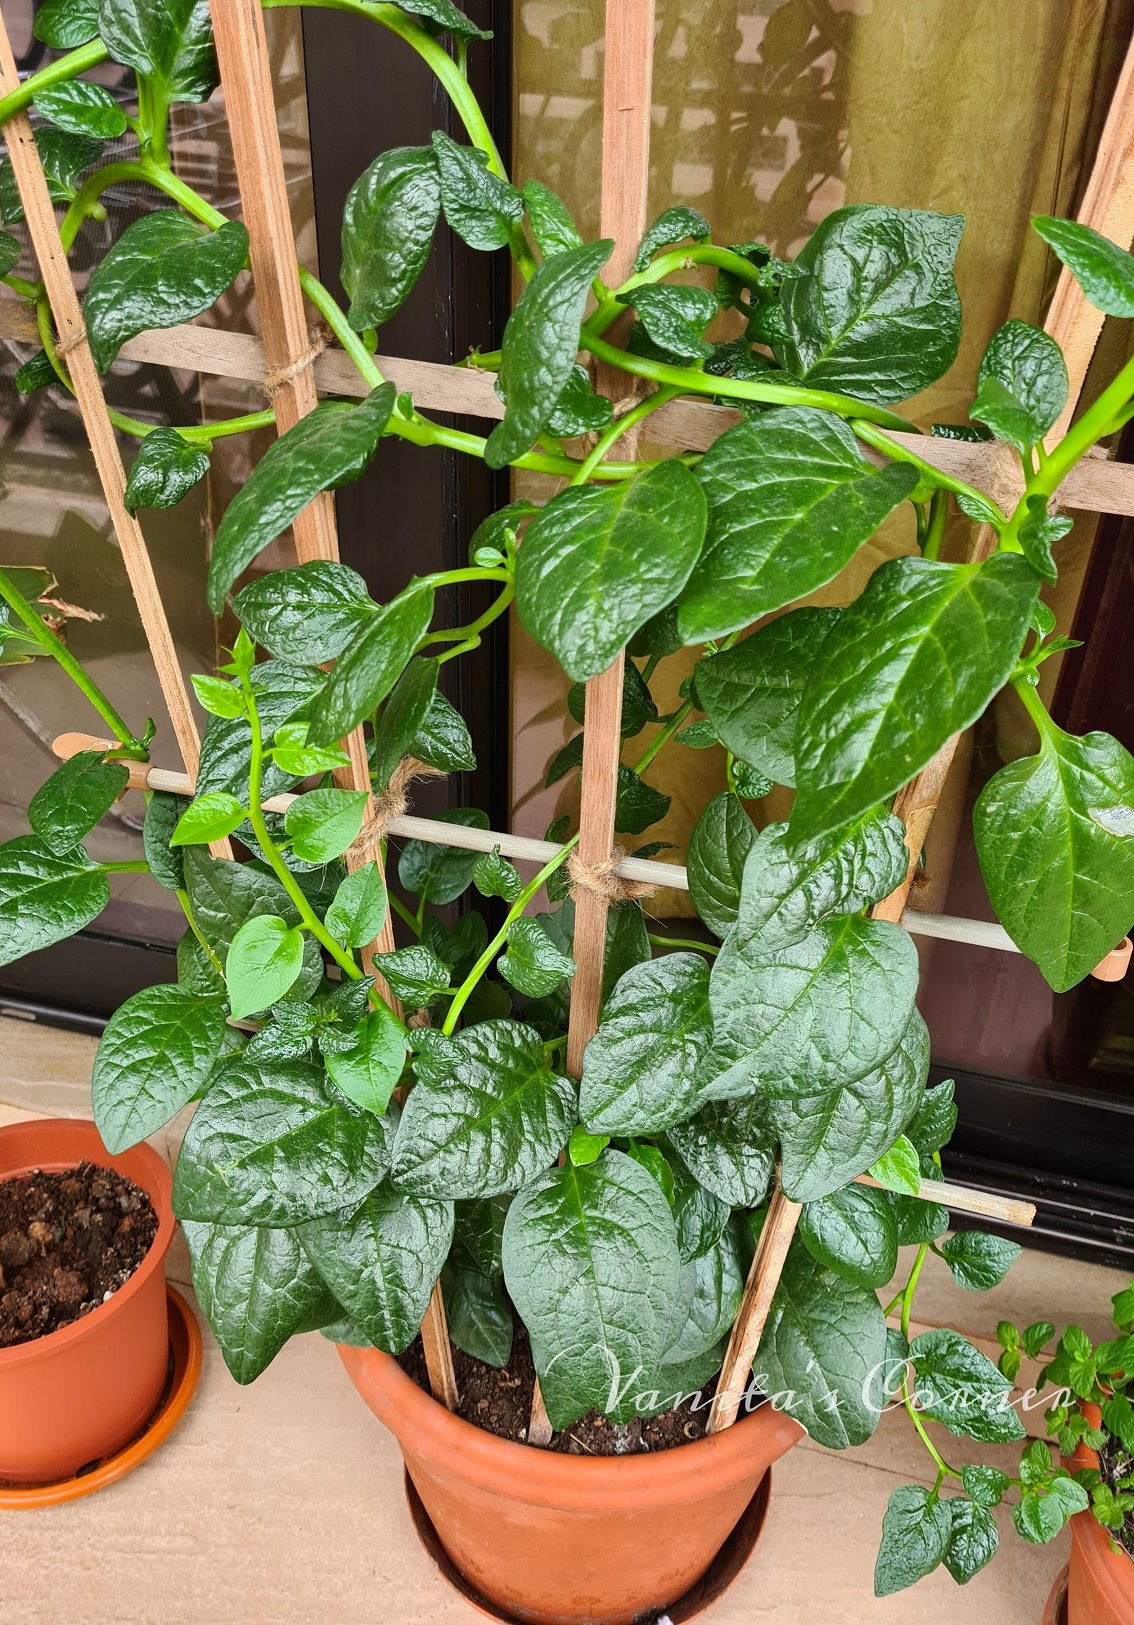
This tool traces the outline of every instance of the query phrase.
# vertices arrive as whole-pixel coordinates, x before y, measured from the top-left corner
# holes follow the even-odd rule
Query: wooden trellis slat
[[[310,340],[297,269],[297,259],[278,133],[263,16],[259,0],[211,0],[213,31],[243,213],[250,239],[250,257],[266,365],[278,380],[272,394],[278,432],[283,433],[315,408],[317,399]],[[422,1326],[422,1339],[433,1397],[455,1410],[458,1392],[440,1282],[436,1283]],[[299,562],[339,559],[334,495],[326,491],[318,495],[294,520],[293,531]],[[351,764],[335,773],[336,784],[367,793],[367,818],[374,814],[364,732],[360,726],[344,742]],[[400,1005],[375,967],[373,954],[395,948],[389,905],[378,939],[361,951],[362,961],[393,1008],[401,1013]],[[347,854],[347,867],[354,868],[379,856],[353,847]]]

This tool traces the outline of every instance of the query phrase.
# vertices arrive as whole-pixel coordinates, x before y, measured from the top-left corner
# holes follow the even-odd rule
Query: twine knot
[[[80,323],[67,336],[57,338],[54,347],[56,357],[61,359],[65,357],[86,341],[87,335],[84,324]]]
[[[604,898],[608,904],[615,905],[638,900],[653,894],[658,888],[652,883],[636,881],[617,875],[614,871],[626,855],[622,848],[614,847],[609,857],[594,864],[589,864],[583,860],[577,850],[571,853],[567,865],[573,892],[586,891]]]
[[[414,777],[444,777],[443,771],[406,756],[397,766],[383,791],[374,797],[372,810],[359,835],[349,848],[348,857],[356,859],[359,865],[377,858],[391,822],[407,813],[407,788]]]
[[[268,399],[272,401],[284,387],[294,381],[297,376],[310,367],[326,351],[334,336],[332,330],[324,323],[320,322],[309,329],[307,348],[301,355],[286,364],[268,373],[262,382],[261,387]]]

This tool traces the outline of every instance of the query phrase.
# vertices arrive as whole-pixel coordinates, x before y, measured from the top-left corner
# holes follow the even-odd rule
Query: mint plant
[[[934,1485],[897,1490],[886,1515],[876,1588],[892,1592],[942,1563],[963,1583],[993,1555],[1002,1474],[946,1461],[926,1423],[978,1441],[1022,1439],[1010,1378],[952,1330],[909,1336],[915,1285],[932,1249],[967,1291],[999,1282],[1018,1248],[991,1235],[946,1235],[948,1212],[916,1195],[953,1131],[952,1085],[927,1090],[929,1036],[916,1007],[918,957],[905,931],[868,913],[906,880],[910,858],[893,796],[1009,685],[1037,724],[1039,752],[995,773],[975,809],[976,839],[990,895],[1009,932],[1057,990],[1074,985],[1120,939],[1134,916],[1134,761],[1114,738],[1063,734],[1037,693],[1039,665],[1065,644],[1039,597],[1068,524],[1049,505],[1067,471],[1134,411],[1132,362],[1054,445],[1044,443],[1068,394],[1063,357],[1046,334],[1014,320],[993,336],[980,367],[972,424],[935,426],[952,437],[997,437],[1019,452],[1024,492],[1009,512],[892,436],[915,428],[893,408],[937,380],[956,357],[962,316],[952,269],[963,219],[869,204],[835,210],[790,265],[756,241],[725,247],[693,208],[667,209],[650,228],[622,285],[605,284],[611,241],[583,242],[564,203],[541,183],[511,184],[465,77],[466,51],[483,34],[449,1],[318,0],[384,27],[422,55],[447,93],[458,135],[378,155],[348,195],[342,233],[346,311],[308,271],[299,280],[368,390],[361,404],[329,399],[270,446],[218,525],[205,596],[241,624],[227,662],[193,681],[208,720],[193,800],[150,794],[143,861],[97,864],[81,844],[147,754],[153,725],[125,720],[67,650],[14,571],[0,572],[4,643],[43,650],[67,670],[116,742],[67,761],[32,799],[29,834],[0,845],[0,963],[81,931],[106,905],[113,871],[148,869],[186,914],[175,983],[136,994],[110,1019],[95,1060],[94,1116],[115,1153],[198,1102],[177,1163],[174,1202],[192,1250],[196,1291],[236,1380],[252,1381],[293,1334],[309,1328],[398,1355],[411,1344],[440,1277],[454,1342],[490,1366],[508,1363],[518,1313],[557,1429],[596,1408],[617,1423],[694,1396],[719,1367],[775,1177],[804,1212],[754,1365],[755,1386],[830,1447],[861,1444],[899,1403],[928,1450]],[[364,727],[376,793],[413,774],[471,769],[474,745],[439,678],[511,605],[572,681],[569,715],[585,728],[585,684],[627,648],[616,828],[639,838],[670,805],[646,773],[671,745],[712,750],[729,786],[705,805],[686,852],[691,896],[711,941],[657,938],[634,900],[610,909],[601,1024],[576,1079],[564,1069],[574,921],[566,864],[579,839],[565,817],[548,832],[557,854],[526,880],[507,858],[411,839],[396,856],[404,903],[372,859],[347,872],[344,855],[366,841],[366,795],[333,785],[346,733]],[[67,248],[117,180],[145,182],[168,204],[127,228],[90,275],[84,314],[93,357],[104,371],[130,336],[208,310],[246,264],[247,236],[172,171],[166,136],[170,104],[207,99],[217,83],[205,4],[136,0],[49,0],[35,26],[63,54],[0,103],[0,121],[30,104]],[[381,605],[347,566],[319,561],[240,580],[315,495],[359,478],[385,435],[556,476],[566,483],[545,505],[512,501],[472,536],[469,566],[418,579]],[[440,216],[475,250],[508,251],[525,286],[492,357],[505,415],[487,438],[433,422],[375,364],[376,329],[402,305],[427,259]],[[132,508],[171,507],[206,473],[213,441],[274,421],[270,410],[208,425],[151,427],[114,411],[115,427],[138,442],[127,491]],[[615,443],[678,395],[728,402],[744,414],[703,456],[617,461]],[[1134,316],[1134,259],[1086,227],[1040,218],[1036,228],[1102,311]],[[1085,1485],[1029,1445],[1020,1467],[1020,1533],[1045,1540],[1088,1500]],[[883,563],[848,608],[790,607],[828,583],[895,512],[911,514],[918,552]],[[19,239],[3,234],[4,280],[36,309],[44,349],[21,368],[21,388],[70,383],[41,284],[18,277]],[[489,584],[492,605],[468,626],[433,628],[436,590],[456,580]],[[979,564],[939,557],[952,509],[994,529],[996,550]],[[661,663],[689,645],[702,651],[674,711],[661,715],[652,687]],[[137,74],[136,117],[78,76],[108,56]],[[375,964],[402,1010],[383,998],[360,960],[392,907],[402,944]],[[796,790],[789,820],[760,826],[750,806],[778,783]],[[472,909],[450,926],[440,911],[475,892],[506,905],[496,932]],[[620,368],[622,413],[592,385],[593,360]],[[908,1280],[885,1310],[879,1299],[905,1246],[917,1247]],[[582,731],[549,764],[549,783],[580,771]],[[3,223],[21,217],[10,168],[0,169]],[[449,822],[487,829],[478,809],[454,809]],[[209,855],[231,836],[243,861]],[[282,816],[264,802],[298,790]]]

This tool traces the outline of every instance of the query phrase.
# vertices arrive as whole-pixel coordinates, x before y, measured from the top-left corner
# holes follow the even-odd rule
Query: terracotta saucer
[[[761,1532],[767,1511],[771,1485],[771,1473],[769,1469],[706,1574],[679,1600],[666,1609],[653,1611],[641,1617],[641,1625],[683,1625],[719,1599],[743,1570]],[[483,1615],[507,1625],[522,1625],[515,1617],[502,1611],[475,1591],[450,1560],[407,1472],[405,1476],[405,1493],[410,1514],[421,1543],[441,1574],[457,1592]]]
[[[180,1294],[166,1283],[170,1341],[170,1376],[163,1398],[145,1430],[119,1452],[89,1465],[72,1478],[48,1484],[14,1485],[0,1479],[0,1509],[23,1509],[53,1506],[89,1495],[117,1481],[145,1461],[165,1440],[183,1416],[196,1387],[200,1373],[202,1357],[202,1337],[194,1314]]]

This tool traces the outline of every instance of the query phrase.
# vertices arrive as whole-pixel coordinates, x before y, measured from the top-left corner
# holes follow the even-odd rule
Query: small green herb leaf
[[[385,786],[403,757],[407,755],[428,715],[437,690],[439,668],[436,660],[418,657],[411,660],[392,690],[383,708],[376,735],[373,756],[373,777],[376,785]]]
[[[423,944],[413,944],[407,947],[377,956],[374,967],[388,982],[395,996],[411,1007],[426,1006],[451,985],[452,968]]]
[[[98,33],[98,0],[46,0],[44,4],[35,11],[32,27],[33,37],[57,50],[70,50],[87,43]]]
[[[311,791],[299,797],[288,808],[283,821],[295,854],[309,862],[325,863],[344,853],[360,833],[365,813],[368,792],[326,788]]]
[[[1066,366],[1058,344],[1043,331],[1014,318],[998,329],[987,346],[978,371],[978,390],[969,415],[988,426],[996,436],[1023,452],[1039,442],[1056,421],[1066,401],[1068,382]]]
[[[328,1074],[336,1086],[357,1105],[379,1116],[385,1113],[404,1066],[406,1051],[405,1030],[400,1020],[386,1007],[381,1006],[366,1015],[357,1030],[358,1043],[348,1050],[324,1050],[324,1060]]]

